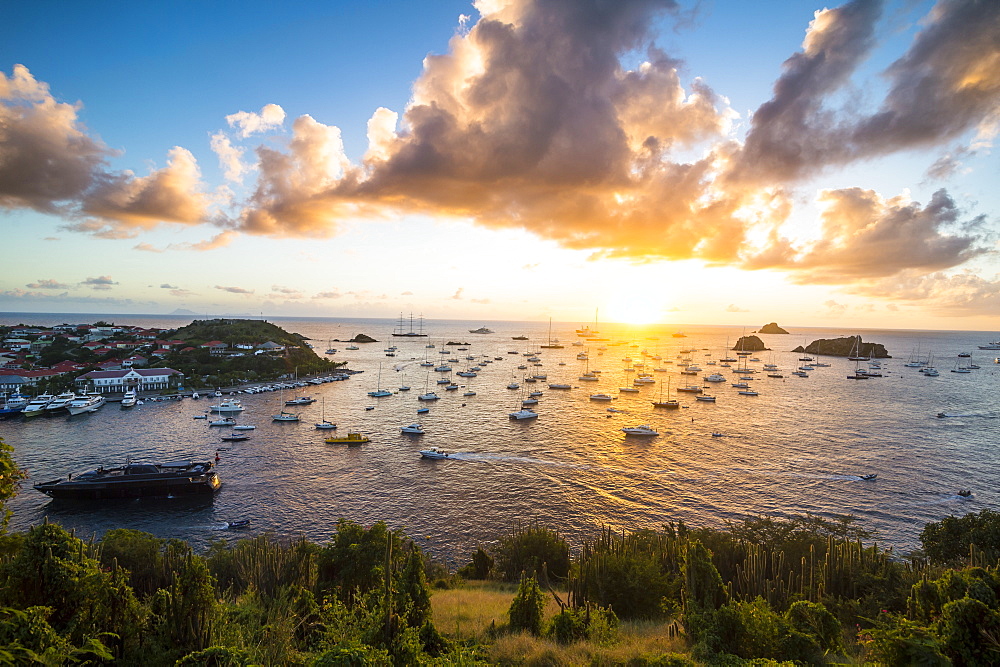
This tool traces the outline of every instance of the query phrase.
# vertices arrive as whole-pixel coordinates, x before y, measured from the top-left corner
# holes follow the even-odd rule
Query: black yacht
[[[34,485],[35,489],[53,498],[60,499],[106,499],[164,497],[212,494],[221,487],[221,482],[212,462],[191,462],[156,464],[135,463],[128,461],[124,466],[109,468],[100,467],[91,471]]]

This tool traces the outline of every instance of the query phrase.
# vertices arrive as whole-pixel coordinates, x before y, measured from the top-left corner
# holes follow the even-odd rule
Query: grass
[[[467,582],[458,588],[433,592],[431,599],[434,623],[441,633],[453,640],[475,640],[490,648],[490,661],[497,664],[540,665],[607,665],[624,664],[636,659],[651,659],[668,654],[686,654],[686,643],[682,637],[671,636],[668,624],[660,622],[622,622],[618,640],[611,646],[601,646],[587,640],[564,646],[550,639],[518,633],[493,636],[490,628],[504,626],[508,620],[507,613],[518,585],[492,582]],[[560,609],[552,597],[548,596],[544,613],[546,619],[551,619]]]

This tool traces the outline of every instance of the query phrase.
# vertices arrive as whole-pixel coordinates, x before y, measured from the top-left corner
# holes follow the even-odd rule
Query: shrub
[[[496,556],[496,568],[499,576],[506,581],[515,581],[524,573],[537,576],[545,567],[546,574],[559,579],[568,577],[570,564],[569,547],[565,539],[554,530],[534,524],[526,525],[517,522],[510,534],[501,539],[495,550]]]
[[[536,636],[541,634],[542,628],[542,619],[544,604],[544,596],[534,576],[529,577],[522,575],[518,590],[512,602],[509,610],[510,626],[513,631],[527,631]]]

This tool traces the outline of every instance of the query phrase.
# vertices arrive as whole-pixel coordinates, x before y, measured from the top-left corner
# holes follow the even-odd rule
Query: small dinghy
[[[236,529],[245,528],[249,526],[252,520],[249,519],[242,519],[238,520],[226,522],[226,529]]]
[[[859,478],[862,480],[873,480],[877,478],[877,474],[873,473],[868,474],[860,475],[859,474]]]
[[[972,491],[968,489],[962,489],[957,492],[957,495],[966,498],[972,496]]]
[[[250,435],[239,433],[241,434],[234,434],[221,437],[221,440],[230,442],[237,441],[241,441],[250,439]]]

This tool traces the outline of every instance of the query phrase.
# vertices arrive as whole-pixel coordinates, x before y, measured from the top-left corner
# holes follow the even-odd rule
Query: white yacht
[[[524,420],[537,418],[538,414],[529,408],[521,408],[523,409],[513,412],[509,413],[510,419],[515,420]]]
[[[223,414],[233,414],[242,412],[245,409],[239,401],[235,400],[228,400],[220,402],[219,404],[209,406],[211,411]]]
[[[655,436],[660,434],[648,425],[640,425],[638,426],[621,428],[621,431],[627,435],[646,436]]]
[[[22,411],[23,417],[32,417],[40,415],[44,413],[47,407],[55,398],[52,394],[43,393],[34,398],[26,405]]]
[[[67,409],[72,401],[79,397],[73,392],[66,392],[58,395],[46,406],[45,411],[50,414],[54,413],[60,410]]]
[[[129,389],[123,396],[121,403],[121,408],[125,409],[133,407],[137,404],[138,400],[137,394],[134,389]]]
[[[400,428],[401,433],[408,434],[422,435],[426,432],[422,428],[422,426],[418,423],[414,423]]]
[[[90,412],[95,412],[103,406],[106,401],[103,395],[97,394],[88,394],[73,401],[66,407],[71,415],[75,415]]]
[[[419,450],[421,457],[431,459],[442,459],[449,458],[449,453],[436,447],[431,448],[426,450]]]

